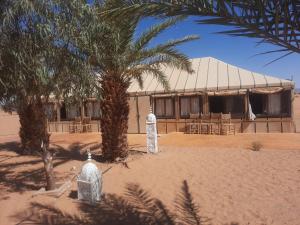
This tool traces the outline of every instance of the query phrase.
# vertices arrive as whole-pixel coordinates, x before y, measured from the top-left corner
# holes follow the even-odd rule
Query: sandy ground
[[[233,136],[190,135],[179,133],[173,133],[159,136],[160,153],[156,155],[149,155],[140,152],[145,150],[145,135],[129,135],[129,143],[131,154],[126,165],[95,162],[103,172],[103,189],[104,197],[99,205],[91,207],[77,201],[77,189],[75,178],[72,182],[72,188],[67,191],[59,198],[44,196],[31,196],[44,185],[43,165],[39,157],[31,156],[20,156],[17,152],[19,143],[16,115],[8,116],[0,112],[1,121],[0,132],[13,135],[0,136],[0,225],[24,224],[103,224],[107,225],[122,224],[171,224],[182,221],[192,225],[192,221],[184,221],[191,213],[190,206],[192,201],[199,206],[198,216],[203,220],[201,224],[260,225],[264,224],[289,225],[300,225],[300,133],[292,134],[240,134]],[[72,179],[79,171],[86,158],[86,149],[91,148],[94,157],[98,156],[101,140],[98,133],[76,135],[72,134],[52,134],[51,139],[51,148],[56,149],[55,170],[56,179],[60,182]],[[300,95],[295,97],[295,121],[298,128],[300,127]],[[255,141],[263,144],[262,150],[258,152],[250,151],[251,145]]]
[[[24,157],[17,154],[18,140],[17,136],[10,136],[0,137],[0,225],[17,224],[149,224],[170,224],[188,217],[189,206],[192,201],[199,206],[198,216],[204,221],[209,220],[207,224],[256,224],[299,225],[300,213],[300,134],[241,134],[234,136],[187,135],[180,133],[173,133],[159,136],[160,151],[158,155],[145,155],[145,135],[129,135],[131,154],[126,165],[95,162],[103,172],[103,189],[104,197],[100,205],[91,207],[77,201],[76,183],[73,179],[72,187],[59,198],[44,196],[31,196],[44,185],[42,165],[39,157],[28,156]],[[86,149],[91,148],[95,159],[99,153],[100,135],[95,133],[89,134],[52,134],[52,146],[57,152],[55,163],[55,171],[58,181],[65,181],[71,179],[78,172],[86,157],[85,153]],[[262,151],[257,152],[249,150],[253,141],[260,141],[263,145]],[[190,220],[187,224],[193,224]]]

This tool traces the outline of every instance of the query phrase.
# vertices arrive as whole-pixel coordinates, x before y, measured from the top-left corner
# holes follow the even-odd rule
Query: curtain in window
[[[291,103],[291,92],[289,89],[288,91],[284,91],[281,96],[281,113],[285,114],[286,115],[290,115]]]
[[[97,118],[101,117],[100,116],[100,103],[97,101],[93,103],[93,112],[92,117]]]
[[[92,117],[93,115],[93,103],[91,102],[87,102],[86,105],[86,110],[87,112],[86,113],[88,117]]]
[[[157,98],[159,99],[154,99],[156,100],[155,105],[155,110],[156,116],[164,116],[164,110],[165,112],[164,105],[164,99],[162,98]]]
[[[272,94],[268,95],[268,114],[273,115],[280,115],[281,113],[281,94],[279,93],[275,94]]]
[[[252,121],[256,119],[256,115],[253,113],[251,104],[250,101],[248,107],[249,107],[248,118],[248,119],[252,120]]]
[[[80,115],[78,107],[75,105],[68,105],[70,106],[66,106],[67,115],[67,119],[72,119]]]
[[[224,108],[226,109],[223,109],[223,113],[233,113],[234,103],[234,97],[232,96],[227,96],[229,97],[224,97],[224,99],[223,99],[225,102],[225,106]]]
[[[52,121],[54,116],[54,105],[52,104],[48,104],[47,106],[46,104],[45,110],[47,117],[48,120]]]
[[[191,104],[191,106],[190,113],[197,114],[195,113],[200,113],[199,97],[192,97],[190,98]]]
[[[190,112],[190,98],[188,97],[184,97],[180,98],[180,115],[183,116],[189,116]]]
[[[224,113],[240,114],[244,113],[244,96],[240,95],[238,96],[223,96],[222,100],[224,103],[224,107],[222,111]]]
[[[173,110],[174,112],[173,102],[171,98],[167,98],[166,100],[165,98],[165,105],[166,107],[165,112],[165,116],[172,116],[174,115]]]

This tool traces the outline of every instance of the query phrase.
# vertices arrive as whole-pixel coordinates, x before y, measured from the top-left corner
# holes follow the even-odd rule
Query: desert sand
[[[222,136],[190,135],[179,133],[173,133],[159,136],[160,153],[156,155],[149,155],[145,153],[145,135],[129,135],[129,142],[131,153],[126,164],[110,164],[94,161],[103,173],[103,189],[104,197],[100,205],[91,207],[77,201],[77,192],[76,179],[73,180],[71,189],[67,190],[59,199],[47,196],[31,196],[44,185],[42,163],[39,157],[29,156],[21,156],[16,153],[18,146],[18,136],[10,136],[0,137],[0,186],[1,190],[0,207],[0,224],[6,225],[15,224],[145,224],[169,224],[187,215],[178,205],[184,193],[189,193],[193,202],[199,206],[198,215],[202,217],[203,224],[247,224],[298,225],[300,220],[300,134],[240,134],[233,136]],[[51,147],[56,149],[55,171],[58,181],[64,181],[74,178],[74,174],[79,173],[80,169],[86,158],[86,149],[91,148],[95,159],[99,153],[100,134],[95,133],[88,134],[52,134],[51,139]],[[259,151],[250,150],[252,141],[260,141],[264,147]],[[159,206],[154,210],[143,202],[146,193],[151,202],[155,202]]]
[[[17,152],[19,143],[18,128],[15,123],[16,119],[3,119],[8,114],[3,115],[0,132],[5,128],[5,134],[14,134],[0,137],[0,225],[24,224],[103,224],[107,225],[122,224],[172,224],[174,220],[178,222],[189,214],[177,204],[182,200],[183,193],[192,195],[186,203],[193,202],[199,206],[198,216],[201,216],[202,224],[260,225],[264,224],[277,225],[300,225],[300,133],[288,134],[238,134],[234,136],[189,135],[180,133],[162,134],[159,138],[159,145],[160,153],[156,155],[145,155],[145,135],[128,135],[131,152],[127,164],[110,164],[94,161],[103,173],[103,189],[104,197],[99,205],[91,207],[77,201],[77,189],[75,175],[79,173],[80,169],[86,158],[86,149],[91,148],[94,159],[98,156],[101,140],[99,133],[81,134],[51,134],[51,147],[57,151],[55,159],[55,174],[59,183],[73,178],[72,187],[59,198],[55,198],[41,195],[32,197],[44,184],[43,164],[38,156],[20,156]],[[300,127],[300,96],[296,95],[294,104],[295,120],[298,132]],[[263,144],[262,150],[257,152],[249,150],[253,141],[257,141]],[[148,203],[155,202],[157,206],[154,210]],[[145,199],[146,192],[148,204],[141,204]],[[186,209],[191,204],[186,204]],[[189,220],[186,224],[192,224]]]

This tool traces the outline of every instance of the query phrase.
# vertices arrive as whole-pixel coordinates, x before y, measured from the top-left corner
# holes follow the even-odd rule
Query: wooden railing
[[[236,125],[236,131],[242,133],[246,133],[250,132],[255,133],[271,133],[275,132],[288,133],[295,133],[296,129],[295,122],[290,118],[271,118],[257,119],[253,121],[246,120],[242,118],[243,119],[232,119],[232,123]],[[187,124],[193,120],[189,119],[179,120],[177,121],[165,119],[159,119],[157,122],[158,129],[158,133],[181,132],[187,132]]]
[[[73,123],[73,121],[58,121],[54,122],[48,122],[47,129],[48,127],[48,132],[70,132],[70,125],[74,124]],[[100,132],[100,121],[96,121],[92,120],[90,124],[91,124],[91,131],[94,132]]]

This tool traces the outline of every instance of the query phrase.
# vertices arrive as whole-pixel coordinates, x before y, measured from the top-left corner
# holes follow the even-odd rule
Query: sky
[[[211,25],[200,25],[195,22],[200,17],[188,17],[188,18],[163,32],[152,41],[150,45],[154,45],[172,39],[180,38],[190,34],[198,35],[201,39],[187,43],[185,43],[177,48],[191,58],[197,58],[210,56],[236,66],[255,72],[286,79],[292,79],[296,84],[296,88],[300,88],[300,54],[295,53],[281,59],[266,66],[266,64],[279,57],[283,54],[281,53],[273,53],[265,55],[255,55],[266,51],[278,49],[280,47],[264,43],[257,46],[258,39],[242,37],[234,37],[215,33],[229,28],[223,26]],[[136,32],[137,36],[151,26],[159,22],[159,20],[152,18],[147,18],[141,21]]]

